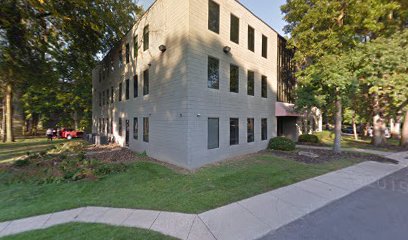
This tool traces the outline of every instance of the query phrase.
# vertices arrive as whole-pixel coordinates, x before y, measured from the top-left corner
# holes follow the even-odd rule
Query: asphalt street
[[[399,171],[353,193],[285,226],[270,233],[262,239],[265,240],[408,240],[408,167]]]

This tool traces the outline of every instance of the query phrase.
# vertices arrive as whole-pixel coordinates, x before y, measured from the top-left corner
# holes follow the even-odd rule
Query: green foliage
[[[291,140],[285,137],[276,137],[269,140],[268,149],[286,151],[291,151],[295,150],[296,146],[294,142]]]
[[[30,160],[28,159],[19,159],[21,160],[17,160],[12,164],[17,167],[22,167],[26,166],[30,164]]]
[[[303,143],[319,143],[319,139],[318,136],[311,134],[303,134],[299,136],[298,141],[298,142]]]

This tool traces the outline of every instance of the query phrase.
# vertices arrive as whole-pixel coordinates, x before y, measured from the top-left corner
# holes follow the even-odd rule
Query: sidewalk
[[[42,229],[64,223],[73,222],[101,223],[120,226],[134,227],[152,230],[181,239],[196,240],[221,240],[256,239],[320,208],[382,178],[408,166],[408,152],[394,153],[386,157],[400,161],[399,165],[374,162],[365,162],[343,169],[310,179],[240,201],[199,214],[189,214],[158,211],[97,207],[86,207],[5,222],[0,223],[0,237],[37,229]]]

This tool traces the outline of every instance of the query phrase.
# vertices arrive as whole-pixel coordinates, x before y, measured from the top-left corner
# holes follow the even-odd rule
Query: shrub
[[[298,142],[303,143],[319,143],[319,139],[316,135],[310,134],[303,134],[299,136]]]
[[[283,137],[276,137],[271,139],[270,139],[268,147],[268,149],[278,150],[287,151],[291,151],[295,150],[296,145],[295,144],[293,141],[287,138]]]
[[[29,159],[21,159],[19,160],[18,160],[14,162],[14,166],[19,167],[21,167],[29,165],[30,163]]]

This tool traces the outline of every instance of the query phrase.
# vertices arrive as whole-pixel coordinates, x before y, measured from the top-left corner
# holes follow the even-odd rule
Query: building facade
[[[278,135],[278,129],[283,128],[282,134],[296,132],[296,122],[288,121],[297,118],[281,110],[278,117],[275,110],[292,102],[291,90],[294,86],[290,63],[291,53],[282,48],[286,41],[279,34],[235,0],[157,0],[146,12],[116,47],[111,50],[93,71],[93,132],[101,135],[105,135],[122,145],[138,152],[146,152],[150,157],[186,168],[192,169],[228,158],[265,149],[269,139]]]

